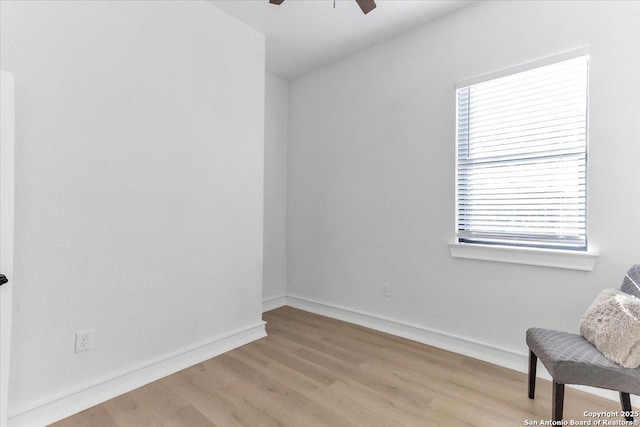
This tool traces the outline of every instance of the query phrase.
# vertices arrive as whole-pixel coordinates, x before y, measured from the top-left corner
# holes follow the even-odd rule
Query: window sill
[[[592,271],[599,256],[599,253],[548,249],[526,248],[486,245],[465,243],[451,243],[449,246],[452,257],[470,259],[540,266],[586,271]]]

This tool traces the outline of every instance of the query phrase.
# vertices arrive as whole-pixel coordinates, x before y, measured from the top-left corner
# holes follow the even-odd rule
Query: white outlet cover
[[[88,330],[86,331],[80,331],[76,332],[75,349],[76,353],[88,350],[91,348],[92,340],[92,331]]]
[[[383,283],[382,286],[382,295],[386,297],[389,297],[390,295],[390,285],[387,283]]]

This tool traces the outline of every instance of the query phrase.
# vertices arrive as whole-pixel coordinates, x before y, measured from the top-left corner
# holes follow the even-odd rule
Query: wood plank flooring
[[[114,427],[143,426],[176,427],[249,426],[350,426],[524,426],[526,420],[548,420],[551,412],[550,382],[538,380],[536,400],[528,400],[526,375],[473,359],[354,325],[286,307],[263,314],[267,324],[267,337],[192,367],[72,416],[53,425],[57,427]],[[565,400],[565,420],[596,420],[583,416],[584,411],[619,411],[620,407],[614,402],[567,388]]]

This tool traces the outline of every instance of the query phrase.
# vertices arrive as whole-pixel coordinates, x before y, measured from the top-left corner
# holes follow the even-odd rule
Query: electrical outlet
[[[382,296],[387,297],[391,296],[390,295],[390,284],[386,283],[383,283],[382,286],[381,290]]]
[[[92,338],[92,331],[76,331],[75,350],[76,353],[88,350],[91,348]]]

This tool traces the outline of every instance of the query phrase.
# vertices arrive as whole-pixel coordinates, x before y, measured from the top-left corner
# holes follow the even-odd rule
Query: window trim
[[[493,245],[487,245],[472,243],[449,243],[451,257],[459,258],[538,266],[584,271],[592,271],[598,259],[600,254],[596,252],[589,252],[559,249],[550,249]]]
[[[455,243],[449,243],[451,257],[551,267],[563,268],[586,271],[592,271],[599,256],[597,252],[590,251],[589,242],[588,213],[588,185],[585,197],[585,221],[587,221],[585,248],[581,250],[565,249],[558,249],[539,247],[516,246],[459,241],[458,230],[459,213],[458,186],[458,143],[457,136],[458,110],[456,101],[455,124],[455,157],[454,184],[455,204],[454,229]],[[563,61],[572,59],[590,54],[589,46],[580,48],[500,70],[456,83],[455,91],[461,88],[511,75]],[[586,166],[588,171],[589,160],[588,155],[589,137],[588,133],[589,123],[589,99],[587,93],[586,140]]]
[[[526,71],[563,61],[573,59],[582,56],[589,55],[590,52],[588,47],[583,47],[578,49],[573,50],[540,59],[504,69],[490,73],[481,76],[456,83],[456,90],[460,88],[477,84]]]

